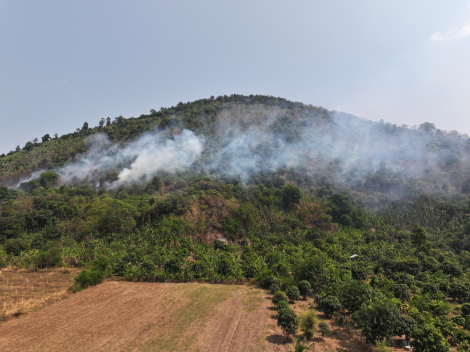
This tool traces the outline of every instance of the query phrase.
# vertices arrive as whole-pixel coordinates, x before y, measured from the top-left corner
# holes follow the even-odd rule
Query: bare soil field
[[[0,351],[207,351],[290,351],[289,343],[285,343],[281,330],[276,326],[275,311],[271,301],[271,296],[264,291],[245,285],[214,285],[194,283],[184,284],[162,283],[144,283],[108,281],[102,284],[75,294],[69,294],[44,308],[7,321],[0,325]],[[328,337],[316,337],[316,351],[367,351],[368,347],[355,335],[329,321],[334,333]],[[292,307],[297,311],[305,311],[312,301],[299,301]],[[320,312],[319,318],[326,319]]]
[[[41,307],[52,301],[56,300],[67,294],[67,289],[72,285],[74,277],[79,273],[79,269],[63,269],[59,268],[51,269],[40,269],[32,271],[21,269],[5,268],[0,271],[0,312],[3,317],[7,317],[20,315]]]

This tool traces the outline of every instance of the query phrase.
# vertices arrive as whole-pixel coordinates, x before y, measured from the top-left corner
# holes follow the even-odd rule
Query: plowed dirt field
[[[75,294],[65,294],[63,298],[44,307],[0,324],[0,351],[62,351],[188,351],[193,352],[222,351],[226,352],[245,351],[289,351],[291,347],[285,343],[280,328],[276,326],[275,310],[271,302],[271,295],[264,291],[245,285],[228,285],[153,283],[141,283],[109,281]],[[332,335],[327,337],[316,337],[316,351],[368,351],[368,347],[352,334],[320,313],[318,318],[327,320],[334,330]],[[298,313],[307,310],[312,301],[296,301],[292,306]]]
[[[67,297],[42,309],[8,321],[0,326],[0,351],[285,351],[287,346],[278,345],[267,338],[268,328],[272,329],[276,322],[271,318],[274,312],[268,308],[271,304],[269,296],[263,291],[240,285],[210,285],[193,283],[189,284],[114,282],[110,281]]]

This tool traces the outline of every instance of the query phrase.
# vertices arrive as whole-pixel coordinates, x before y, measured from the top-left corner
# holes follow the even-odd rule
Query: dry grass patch
[[[205,285],[203,286],[189,285],[182,287],[181,296],[184,297],[184,303],[175,312],[168,316],[163,313],[162,318],[166,321],[162,324],[162,328],[169,328],[160,330],[164,335],[146,344],[146,349],[154,351],[176,351],[185,350],[193,343],[195,338],[204,325],[206,320],[219,304],[226,300],[230,294],[234,292],[237,288],[233,286],[225,285]],[[169,304],[173,304],[175,300],[174,296],[161,297]]]
[[[247,312],[251,312],[253,311],[261,305],[264,301],[263,296],[263,292],[259,290],[252,289],[252,290],[247,291],[244,297],[243,304],[244,304],[244,308]]]
[[[0,307],[2,316],[7,318],[20,315],[36,309],[44,305],[49,302],[62,298],[67,294],[67,290],[72,284],[74,278],[80,270],[76,269],[69,269],[65,270],[60,268],[54,269],[42,269],[33,271],[29,271],[22,269],[14,269],[10,267],[0,271]]]

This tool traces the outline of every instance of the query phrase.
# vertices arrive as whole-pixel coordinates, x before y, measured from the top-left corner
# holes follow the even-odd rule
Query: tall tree
[[[354,319],[362,330],[365,337],[368,342],[373,343],[384,340],[391,341],[397,328],[398,320],[400,316],[398,309],[394,302],[388,299],[382,299],[377,297],[363,304],[360,309],[353,314]]]

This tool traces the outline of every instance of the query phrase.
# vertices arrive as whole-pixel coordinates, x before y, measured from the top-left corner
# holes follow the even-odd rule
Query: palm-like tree
[[[314,346],[315,343],[307,344],[307,338],[305,337],[302,342],[299,338],[294,338],[295,345],[290,345],[291,348],[290,352],[301,352],[306,351],[310,349],[310,347]]]

